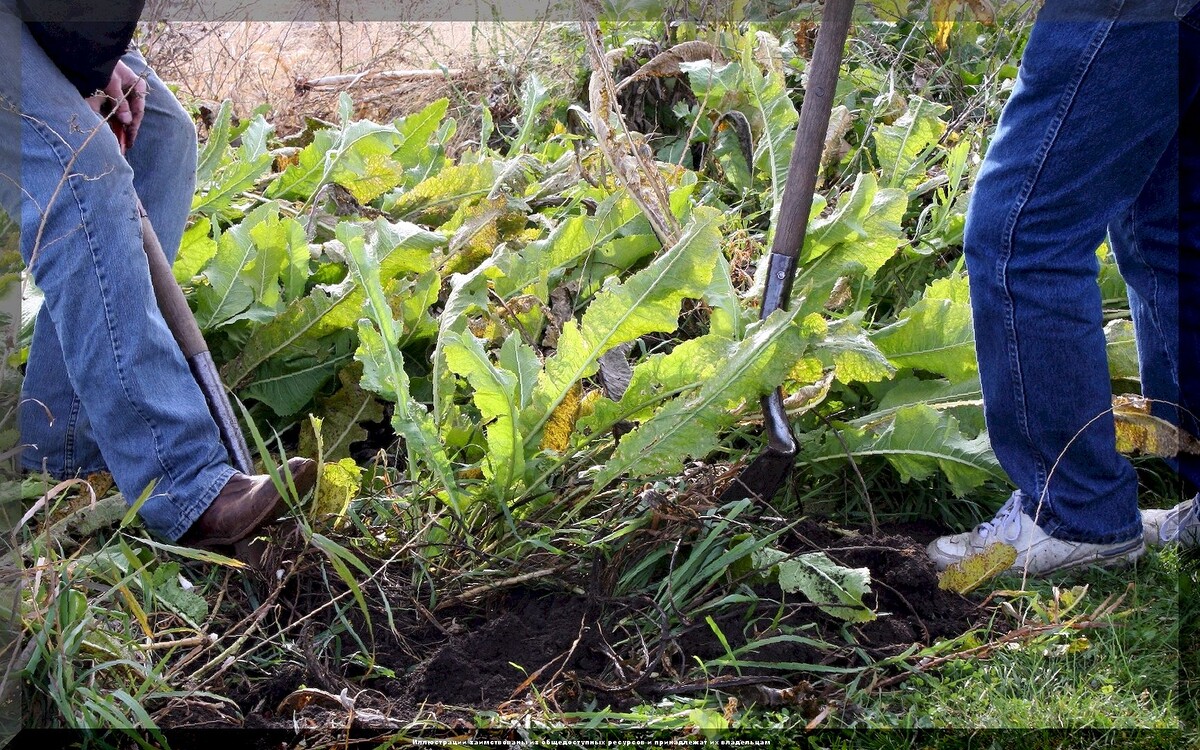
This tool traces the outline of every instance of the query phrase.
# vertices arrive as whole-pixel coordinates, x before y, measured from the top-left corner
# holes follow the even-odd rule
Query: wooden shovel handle
[[[146,212],[139,199],[138,208],[141,219],[144,249],[147,257],[154,294],[163,317],[185,356],[189,360],[198,354],[208,351],[208,347],[189,307],[186,299],[175,278]]]
[[[788,179],[782,200],[771,253],[796,258],[803,246],[837,83],[840,66],[854,6],[854,0],[826,0],[812,58],[807,70],[808,80],[788,170]]]

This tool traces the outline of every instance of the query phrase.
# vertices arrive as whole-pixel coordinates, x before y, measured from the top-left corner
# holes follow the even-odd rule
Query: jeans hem
[[[179,508],[180,512],[175,523],[162,535],[172,542],[177,541],[193,524],[212,503],[220,492],[237,471],[231,466],[227,464],[216,469],[214,478],[209,482],[199,502],[189,503],[184,507]],[[201,473],[201,479],[209,472]]]
[[[1039,510],[1037,498],[1027,493],[1021,492],[1023,512],[1035,520],[1037,524],[1045,533],[1054,538],[1066,542],[1096,544],[1115,544],[1130,541],[1142,535],[1143,531],[1139,514],[1137,522],[1119,530],[1098,536],[1081,534],[1069,527],[1065,522],[1054,515],[1046,503]]]
[[[109,468],[103,464],[93,468],[79,468],[72,471],[61,470],[57,471],[32,460],[22,458],[18,464],[23,471],[39,474],[45,474],[58,481],[65,481],[70,479],[83,477],[102,472],[109,472]]]

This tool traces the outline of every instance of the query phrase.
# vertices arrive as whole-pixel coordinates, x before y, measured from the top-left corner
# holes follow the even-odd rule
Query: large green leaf
[[[353,354],[353,334],[349,329],[317,342],[307,351],[296,350],[272,359],[254,371],[253,376],[241,392],[242,397],[255,399],[267,404],[280,418],[298,414],[302,408],[311,402],[321,388],[333,378],[339,369],[351,361]]]
[[[599,434],[609,430],[620,421],[643,422],[650,418],[658,407],[682,393],[694,390],[714,377],[721,362],[734,342],[730,338],[720,335],[708,335],[681,342],[668,354],[651,355],[634,367],[628,386],[618,402],[602,396],[593,404],[591,413],[579,420],[577,427],[583,434]]]
[[[496,177],[496,166],[490,159],[472,163],[464,163],[448,166],[406,191],[394,191],[384,198],[383,209],[390,215],[439,226],[447,221],[466,204],[486,197],[492,190]]]
[[[805,292],[824,298],[833,287],[838,278],[843,276],[872,278],[907,240],[902,224],[908,201],[906,194],[899,189],[880,189],[874,174],[864,173],[857,178],[850,192],[839,197],[837,207],[830,215],[811,221],[805,245],[800,257],[796,283],[797,293]]]
[[[307,201],[322,185],[331,182],[346,188],[361,203],[368,202],[416,177],[417,181],[429,176],[435,156],[429,145],[445,118],[449,101],[441,98],[418,112],[389,124],[380,124],[365,120],[350,121],[347,115],[348,100],[342,99],[343,120],[339,127],[318,130],[309,144],[299,152],[295,162],[282,172],[268,190],[268,196]]]
[[[461,333],[466,329],[468,312],[473,309],[486,309],[488,297],[486,272],[492,267],[490,260],[466,274],[454,274],[450,279],[450,290],[440,316],[437,342],[433,356],[434,402],[433,407],[434,421],[440,430],[448,426],[456,391],[453,373],[447,365],[445,351],[446,343],[453,335]]]
[[[361,311],[365,296],[361,286],[353,277],[335,285],[318,285],[306,296],[296,300],[270,322],[254,330],[239,356],[222,368],[223,380],[234,387],[243,383],[257,367],[283,352],[342,329],[353,329]],[[405,222],[393,223],[380,221],[375,223],[371,239],[373,257],[378,259],[381,282],[408,273],[424,273],[432,268],[431,254],[445,243],[441,236]]]
[[[944,376],[953,382],[968,380],[976,376],[978,369],[975,351],[968,283],[964,274],[956,275],[933,282],[927,289],[922,299],[901,312],[898,321],[874,333],[871,338],[895,365],[930,372]]]
[[[881,168],[881,183],[886,187],[903,188],[907,193],[927,179],[927,166],[923,157],[940,139],[947,127],[940,117],[948,111],[947,107],[927,101],[918,96],[912,96],[904,114],[891,125],[881,125],[874,134],[875,149]]]
[[[706,376],[696,391],[673,399],[620,440],[613,457],[597,472],[596,483],[602,487],[623,474],[634,477],[676,473],[688,457],[704,457],[718,446],[722,434],[736,419],[733,413],[738,406],[757,399],[782,383],[804,351],[806,337],[796,318],[799,310],[776,312],[765,321],[752,327],[745,340],[728,343],[716,359],[712,373]]]
[[[142,576],[143,586],[147,586],[158,601],[182,616],[194,626],[198,628],[208,615],[209,609],[208,602],[198,593],[190,588],[185,590],[181,585],[181,568],[178,562],[166,562],[158,565],[149,576]]]
[[[1107,324],[1104,330],[1107,346],[1107,353],[1110,375],[1113,380],[1122,380],[1139,381],[1141,377],[1133,322],[1128,319],[1116,319]]]
[[[222,161],[231,139],[231,129],[233,113],[233,106],[231,101],[226,100],[221,105],[211,127],[207,138],[198,156],[196,178],[198,187],[209,183]]]
[[[252,212],[240,223],[223,234],[218,242],[217,252],[202,275],[206,283],[199,286],[195,295],[196,305],[196,316],[202,330],[211,330],[227,323],[256,303],[255,289],[246,281],[253,276],[250,272],[258,255],[258,250],[251,233],[256,225],[277,214],[279,208],[269,203]]]
[[[534,129],[539,123],[544,122],[540,116],[541,111],[551,102],[552,98],[549,88],[544,85],[536,74],[531,72],[522,84],[520,105],[521,119],[521,124],[516,137],[510,145],[508,154],[512,155],[520,152],[534,134]]]
[[[720,253],[719,212],[708,208],[697,208],[677,244],[664,252],[647,267],[622,283],[610,283],[596,296],[579,323],[568,321],[563,330],[556,353],[549,358],[534,390],[532,407],[522,416],[526,445],[539,441],[542,427],[575,384],[597,372],[599,358],[610,349],[649,333],[675,331],[683,300],[702,297],[711,281],[716,255]]]
[[[412,398],[409,377],[404,368],[404,360],[398,346],[401,331],[385,296],[381,279],[382,263],[378,253],[381,244],[365,242],[363,225],[343,223],[337,228],[337,237],[347,249],[352,275],[365,294],[364,316],[358,323],[359,347],[354,357],[363,364],[362,386],[396,403],[391,425],[405,441],[411,471],[415,474],[419,466],[431,471],[442,488],[444,501],[458,514],[463,510],[460,492],[449,461],[427,408]],[[376,227],[376,234],[384,233],[384,227]]]
[[[321,439],[325,461],[334,461],[348,457],[351,444],[365,439],[368,435],[361,423],[382,421],[384,414],[383,408],[376,396],[360,387],[362,372],[362,363],[352,362],[342,369],[338,375],[341,386],[333,396],[318,402],[318,412],[322,418]],[[300,455],[313,456],[317,454],[316,441],[311,424],[307,420],[302,423],[300,442]]]
[[[837,564],[822,551],[796,556],[768,547],[752,553],[752,562],[757,569],[771,568],[781,589],[788,593],[801,593],[825,613],[850,622],[868,622],[876,619],[876,615],[864,602],[864,596],[870,593],[870,571],[866,568],[848,568]]]
[[[361,290],[352,278],[335,285],[318,285],[306,296],[295,301],[268,323],[255,328],[241,354],[222,367],[222,379],[233,388],[241,387],[256,369],[273,358],[295,348],[303,348],[307,342],[319,339],[339,330],[353,329],[360,314],[363,297]]]
[[[924,479],[939,470],[946,476],[956,494],[965,495],[989,479],[1006,482],[1006,476],[991,450],[985,432],[972,440],[964,437],[954,416],[924,405],[914,405],[898,409],[893,418],[874,430],[858,430],[848,427],[841,429],[841,441],[829,434],[805,440],[802,462],[811,465],[875,456],[884,457],[896,467],[904,481]]]
[[[391,157],[400,145],[400,135],[394,125],[380,125],[367,121],[358,121],[345,126],[337,149],[331,153],[336,155],[330,159],[326,173],[328,180],[347,189],[359,203],[367,203],[401,184],[404,179],[404,168]]]
[[[616,194],[602,201],[593,215],[578,215],[567,218],[553,228],[549,235],[513,252],[498,255],[496,263],[502,274],[494,282],[497,294],[506,299],[532,286],[544,295],[548,294],[549,282],[553,275],[580,262],[591,255],[600,251],[617,237],[619,232],[641,215],[635,203],[626,196]]]
[[[180,248],[172,268],[175,279],[181,284],[188,284],[215,256],[218,249],[216,241],[212,238],[213,226],[209,220],[201,219],[186,230],[182,238]]]
[[[240,218],[241,211],[233,207],[233,201],[252,188],[267,175],[274,160],[266,145],[273,129],[262,116],[258,114],[241,134],[241,144],[236,150],[225,148],[209,179],[198,182],[198,192],[192,203],[192,212],[229,220]],[[201,174],[207,174],[212,158],[207,151],[201,155],[202,165]]]
[[[283,303],[283,291],[280,283],[282,274],[285,268],[289,270],[289,275],[300,276],[299,284],[302,288],[307,276],[308,249],[302,225],[290,218],[283,219],[277,214],[269,214],[250,229],[250,236],[256,248],[256,254],[244,268],[240,276],[254,293],[256,303],[273,311]],[[302,271],[298,269],[292,270],[297,245],[305,261]]]
[[[795,138],[795,130],[799,116],[789,96],[788,87],[781,73],[770,68],[761,69],[755,59],[754,49],[756,42],[756,36],[746,34],[742,47],[741,69],[744,76],[743,84],[757,121],[753,123],[758,134],[754,150],[754,165],[757,170],[766,174],[769,180],[770,230],[767,240],[768,246],[778,221],[788,174],[788,167]]]
[[[322,129],[313,134],[313,140],[300,151],[296,158],[296,162],[288,167],[271,183],[266,192],[269,197],[297,200],[306,200],[318,190],[326,173],[326,164],[327,156],[337,143],[337,132],[327,129]]]
[[[491,480],[499,498],[503,501],[524,475],[525,452],[519,431],[520,387],[518,375],[494,363],[485,350],[480,340],[469,334],[449,333],[444,350],[449,369],[466,379],[472,388],[472,399],[486,426],[487,454],[483,467],[485,477]]]
[[[873,383],[891,378],[895,372],[894,367],[861,328],[859,320],[860,315],[856,314],[850,318],[833,323],[813,346],[813,353],[824,365],[835,367],[835,376],[841,383]],[[810,326],[814,324],[811,319],[806,321]]]
[[[943,379],[924,380],[913,377],[903,377],[883,394],[875,411],[850,421],[850,425],[857,428],[879,426],[894,418],[896,412],[905,407],[917,405],[924,405],[954,414],[964,434],[972,437],[983,431],[982,394],[979,378],[975,378],[953,383]]]
[[[442,98],[433,102],[421,110],[396,121],[401,143],[393,155],[393,159],[406,169],[406,183],[415,184],[429,176],[434,169],[440,168],[444,155],[441,148],[431,147],[431,140],[434,140],[446,119],[449,103],[448,98]]]

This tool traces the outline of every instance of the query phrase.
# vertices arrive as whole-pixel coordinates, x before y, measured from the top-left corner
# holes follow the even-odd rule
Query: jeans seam
[[[74,455],[75,447],[75,429],[78,422],[78,418],[81,408],[81,402],[76,393],[72,395],[72,399],[65,428],[64,443],[64,463],[62,468],[63,472],[67,471],[69,467],[75,464],[75,459]]]
[[[125,397],[129,402],[134,413],[146,424],[150,431],[157,461],[170,482],[175,485],[175,480],[163,458],[160,447],[160,440],[157,427],[137,406],[130,392],[121,359],[120,348],[114,334],[112,312],[108,304],[108,296],[103,272],[95,254],[95,243],[89,230],[90,212],[78,195],[73,178],[76,174],[68,173],[70,159],[64,160],[58,144],[66,142],[56,138],[49,138],[43,130],[46,126],[35,118],[26,118],[31,121],[34,131],[51,150],[62,166],[65,180],[82,218],[82,229],[97,277],[97,282],[101,289],[101,298],[104,302],[105,326],[113,353],[118,378]],[[49,205],[45,210],[52,210]]]
[[[1158,340],[1164,340],[1162,323],[1158,311],[1158,302],[1160,290],[1159,277],[1153,265],[1148,262],[1143,252],[1137,229],[1137,204],[1136,200],[1130,209],[1130,236],[1132,249],[1141,263],[1148,271],[1151,281],[1151,297],[1155,304],[1149,305],[1148,315],[1158,335]],[[1177,388],[1179,387],[1178,376],[1178,363],[1172,359],[1170,348],[1162,345],[1161,349],[1169,363],[1170,372]]]
[[[1007,277],[1015,243],[1016,228],[1045,166],[1046,160],[1056,141],[1077,94],[1100,49],[1110,34],[1114,22],[1111,18],[1094,36],[1085,53],[1085,58],[1078,66],[1069,91],[1063,96],[1046,136],[1036,153],[1034,169],[1023,185],[1005,226],[1003,249],[996,267],[997,283],[1004,291],[1005,324],[1008,336],[1007,346],[1010,357],[1010,367],[1015,385],[1014,402],[1017,406],[1017,420],[1031,456],[1037,467],[1035,484],[1040,491],[1034,501],[1036,512],[1030,514],[1039,525],[1043,525],[1042,514],[1043,508],[1053,517],[1052,498],[1049,488],[1049,473],[1029,429],[1024,379],[1021,370],[1013,300]],[[1119,12],[1121,0],[1115,4]]]

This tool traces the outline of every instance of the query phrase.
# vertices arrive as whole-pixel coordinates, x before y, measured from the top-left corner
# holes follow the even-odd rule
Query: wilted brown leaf
[[[681,63],[703,60],[711,60],[719,63],[724,62],[724,57],[717,48],[707,42],[695,40],[681,43],[655,56],[617,86],[615,91],[620,92],[629,85],[640,80],[673,76],[682,73]]]
[[[1200,442],[1176,426],[1150,413],[1150,401],[1139,396],[1123,395],[1113,398],[1113,410],[1118,450],[1123,453],[1139,453],[1171,459],[1181,453],[1200,454]]]

